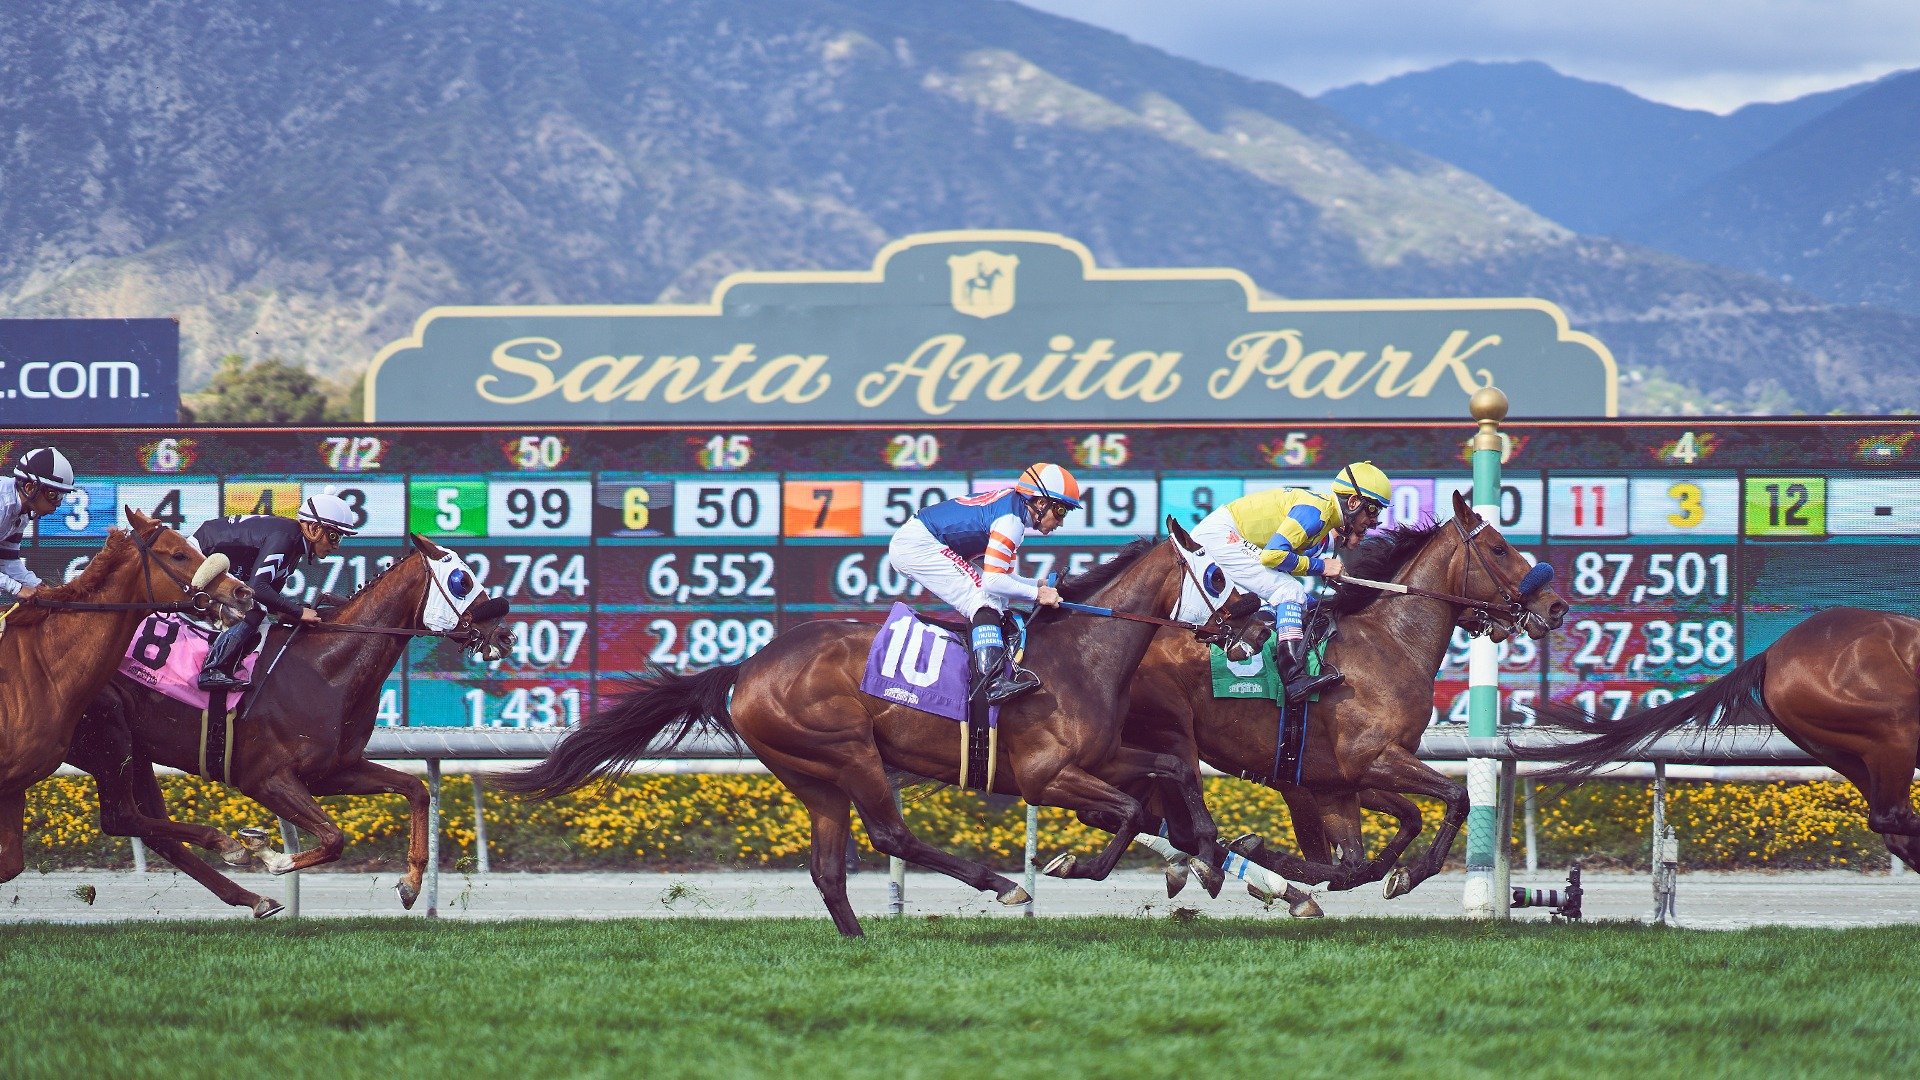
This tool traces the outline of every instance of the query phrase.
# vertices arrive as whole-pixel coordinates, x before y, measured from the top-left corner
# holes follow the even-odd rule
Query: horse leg
[[[909,830],[894,799],[894,795],[877,752],[870,751],[844,766],[838,784],[857,809],[877,851],[946,875],[980,890],[993,892],[1000,903],[1012,906],[1026,903],[1030,898],[1024,887],[981,864],[961,858],[921,840]]]
[[[776,771],[776,775],[807,807],[811,821],[810,875],[822,897],[837,930],[844,937],[863,937],[863,931],[848,899],[846,888],[846,853],[851,834],[849,813],[851,802],[846,793],[833,784],[788,771]]]
[[[1868,827],[1884,836],[1920,837],[1920,813],[1916,813],[1912,805],[1912,785],[1915,769],[1916,747],[1910,741],[1903,746],[1880,748],[1882,752],[1862,757],[1869,783],[1862,788],[1869,805]]]
[[[1055,877],[1101,880],[1108,876],[1143,824],[1145,814],[1141,803],[1107,780],[1072,765],[1066,765],[1044,785],[1034,801],[1041,805],[1057,806],[1079,811],[1084,821],[1114,833],[1113,839],[1101,853],[1083,867],[1072,853],[1058,856],[1047,865],[1044,872]]]
[[[1424,824],[1420,808],[1409,799],[1397,793],[1376,789],[1364,789],[1360,795],[1360,805],[1366,809],[1390,814],[1396,818],[1398,831],[1385,847],[1356,871],[1354,885],[1378,881],[1398,872],[1397,861],[1422,831]],[[1398,892],[1389,884],[1390,897],[1399,895],[1411,886],[1402,882]]]
[[[344,849],[345,837],[305,787],[284,767],[243,792],[282,818],[316,835],[321,845],[291,855],[274,851],[270,847],[256,853],[270,872],[279,875],[335,861]]]
[[[24,870],[24,813],[25,791],[0,792],[0,884],[11,880]]]
[[[327,775],[314,785],[313,795],[371,794],[397,794],[407,799],[410,811],[408,870],[396,886],[403,909],[411,909],[419,895],[428,858],[428,823],[429,797],[425,784],[413,776],[370,761],[361,760]]]
[[[91,741],[70,746],[66,761],[96,778],[100,825],[104,835],[137,837],[151,844],[166,842],[194,845],[220,854],[227,866],[244,867],[252,856],[238,839],[207,825],[171,820],[151,762],[134,756],[130,744],[115,748]],[[229,903],[238,903],[233,894],[216,887],[185,866],[180,867]]]
[[[1317,797],[1306,788],[1292,784],[1270,785],[1280,793],[1288,809],[1297,847],[1307,860],[1315,863],[1328,864],[1332,862],[1331,846],[1322,823],[1324,812]]]
[[[1434,770],[1400,745],[1388,747],[1371,765],[1360,781],[1361,786],[1392,794],[1425,796],[1439,799],[1445,806],[1444,815],[1428,850],[1404,869],[1405,877],[1397,876],[1388,886],[1388,898],[1401,895],[1440,871],[1469,812],[1469,798],[1465,787]],[[1408,827],[1403,818],[1402,831]],[[1394,885],[1404,885],[1397,892]]]

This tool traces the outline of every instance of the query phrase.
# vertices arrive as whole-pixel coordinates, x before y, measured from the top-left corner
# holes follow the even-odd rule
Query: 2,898
[[[651,663],[678,670],[691,666],[737,663],[756,652],[772,640],[775,630],[773,622],[767,619],[694,619],[686,625],[683,645],[680,628],[667,618],[649,621],[648,628],[659,640],[647,657]]]

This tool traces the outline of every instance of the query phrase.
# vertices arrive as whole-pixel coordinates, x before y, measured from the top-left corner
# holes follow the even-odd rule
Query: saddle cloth
[[[1228,659],[1223,648],[1217,645],[1209,646],[1213,698],[1218,699],[1245,699],[1278,701],[1282,691],[1275,654],[1276,642],[1270,638],[1263,646],[1260,653],[1243,662],[1235,662]],[[1308,676],[1318,675],[1323,665],[1327,642],[1324,638],[1310,646],[1307,658]],[[1316,692],[1311,700],[1319,700]]]
[[[871,647],[859,689],[872,696],[958,722],[967,720],[969,650],[958,634],[923,620],[912,608],[895,601]],[[989,726],[997,724],[999,707],[989,709]]]
[[[142,621],[119,665],[119,671],[134,681],[199,710],[208,708],[209,694],[197,686],[197,679],[211,644],[212,632],[172,613],[153,613]],[[249,679],[258,656],[257,649],[242,660],[236,671],[242,679]]]

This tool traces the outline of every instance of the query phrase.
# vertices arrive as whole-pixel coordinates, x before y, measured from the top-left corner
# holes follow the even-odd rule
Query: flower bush
[[[485,803],[491,862],[499,869],[765,867],[804,866],[810,840],[809,817],[798,801],[772,777],[751,775],[642,776],[535,805],[488,793]],[[1880,840],[1866,829],[1864,801],[1849,784],[1834,782],[1756,784],[1676,782],[1669,786],[1667,813],[1680,838],[1682,863],[1689,868],[1886,868],[1888,857]],[[1591,866],[1646,867],[1651,787],[1641,783],[1596,783],[1541,799],[1536,819],[1540,859],[1551,866],[1579,858]],[[127,841],[100,835],[92,778],[60,778],[34,786],[26,799],[30,864],[42,868],[128,866]],[[1024,818],[1017,800],[988,800],[950,788],[908,789],[902,807],[913,831],[961,855],[1017,866],[1024,842]],[[332,797],[320,800],[348,839],[345,866],[396,865],[403,862],[409,815],[404,799],[385,795]],[[173,817],[232,832],[249,825],[273,828],[273,815],[232,789],[196,777],[168,776],[161,781]],[[1218,777],[1207,781],[1207,800],[1225,838],[1250,830],[1291,844],[1288,812],[1276,791]],[[442,860],[452,867],[473,856],[475,839],[472,778],[449,775],[443,785]],[[1061,850],[1096,852],[1108,838],[1061,809],[1040,809],[1042,858]],[[1363,831],[1370,852],[1393,835],[1392,819],[1368,813]],[[1421,800],[1425,843],[1441,818],[1440,804]],[[855,815],[856,835],[867,860],[875,860]]]

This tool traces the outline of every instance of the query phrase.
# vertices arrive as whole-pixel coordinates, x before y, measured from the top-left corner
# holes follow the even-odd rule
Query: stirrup
[[[989,685],[987,691],[987,701],[992,705],[1002,704],[1038,689],[1041,684],[1039,678],[1027,669],[1015,667],[1012,672],[997,676]]]
[[[1285,691],[1288,702],[1296,702],[1307,698],[1314,694],[1343,681],[1345,676],[1337,670],[1323,670],[1320,674],[1312,676],[1302,676],[1298,681],[1285,682]]]
[[[248,681],[216,669],[202,672],[196,681],[199,689],[208,691],[217,690],[249,690],[252,684]]]

